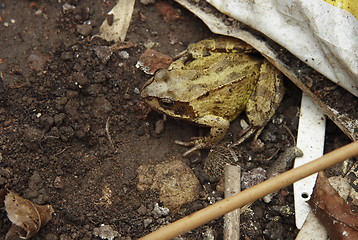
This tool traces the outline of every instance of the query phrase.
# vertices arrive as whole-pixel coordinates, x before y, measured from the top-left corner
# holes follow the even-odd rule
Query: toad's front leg
[[[208,136],[198,138],[189,142],[175,141],[175,143],[184,146],[193,146],[190,150],[186,151],[183,155],[184,157],[197,150],[202,149],[209,148],[211,147],[222,139],[223,139],[230,126],[230,122],[224,118],[213,115],[207,115],[203,117],[202,117],[194,122],[200,125],[211,127],[210,132]]]

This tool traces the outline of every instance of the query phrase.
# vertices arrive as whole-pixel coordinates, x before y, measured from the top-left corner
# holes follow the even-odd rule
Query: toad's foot
[[[212,147],[211,146],[211,144],[208,144],[203,141],[199,141],[203,139],[203,138],[195,140],[189,142],[175,141],[176,144],[183,146],[194,146],[183,154],[183,157],[185,157],[192,153],[193,152],[197,150],[208,148]]]
[[[184,157],[188,155],[194,151],[201,149],[210,148],[224,138],[225,135],[230,126],[230,122],[227,120],[221,117],[213,115],[204,115],[206,116],[200,118],[196,120],[196,123],[202,125],[211,127],[210,132],[208,136],[196,138],[197,139],[187,142],[176,141],[175,143],[184,146],[193,146],[190,150],[186,151],[183,155]]]
[[[250,126],[246,131],[245,129],[243,134],[237,141],[230,145],[230,147],[234,147],[237,146],[241,144],[255,133],[254,138],[252,142],[255,143],[257,140],[259,136],[264,128],[265,127],[258,128],[260,127],[256,127]]]

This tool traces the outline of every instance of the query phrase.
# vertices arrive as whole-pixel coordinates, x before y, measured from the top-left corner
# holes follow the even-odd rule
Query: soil
[[[203,23],[190,13],[170,0],[166,4],[179,13],[179,17],[171,19],[162,15],[155,4],[145,5],[137,0],[126,40],[136,44],[131,48],[114,51],[108,60],[98,52],[101,46],[112,46],[113,43],[91,37],[98,34],[100,25],[107,17],[106,13],[115,5],[116,0],[56,0],[20,1],[0,0],[0,147],[0,189],[6,185],[11,189],[39,204],[51,204],[55,210],[53,220],[32,239],[100,239],[93,235],[93,230],[106,223],[121,235],[115,239],[131,240],[139,238],[165,224],[176,220],[210,204],[213,199],[220,200],[223,196],[222,191],[216,190],[217,182],[206,175],[203,168],[206,151],[194,159],[183,158],[184,147],[174,144],[174,140],[186,140],[208,130],[178,120],[168,119],[161,134],[156,132],[155,123],[163,117],[155,112],[149,113],[139,94],[141,86],[151,77],[135,66],[139,58],[145,50],[145,44],[150,41],[155,43],[154,49],[173,57],[182,51],[191,43],[214,36]],[[181,160],[192,168],[203,186],[202,191],[195,202],[188,204],[166,216],[154,216],[152,211],[156,203],[161,204],[155,191],[140,192],[137,188],[137,169],[140,165],[167,162],[174,158]],[[291,134],[296,135],[301,92],[286,78],[285,83],[286,91],[284,99],[276,114],[267,126],[260,137],[264,145],[258,149],[251,146],[249,141],[236,149],[240,156],[240,163],[243,173],[258,167],[266,169],[283,151],[294,144]],[[247,239],[294,239],[298,231],[294,223],[292,187],[279,192],[269,205],[259,200],[251,206],[252,212],[243,216],[241,235]],[[218,219],[182,236],[182,239],[210,239],[202,234],[210,228],[217,239],[222,239],[222,219]],[[349,141],[333,124],[328,123],[326,152]],[[0,239],[4,238],[11,224],[3,210],[0,210]],[[236,140],[240,124],[238,120],[233,123],[227,141]]]

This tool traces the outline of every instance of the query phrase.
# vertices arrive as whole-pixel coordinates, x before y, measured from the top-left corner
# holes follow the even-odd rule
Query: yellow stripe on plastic
[[[358,1],[356,0],[322,0],[336,7],[342,8],[343,9],[349,12],[353,15],[354,15],[357,20],[358,18]]]

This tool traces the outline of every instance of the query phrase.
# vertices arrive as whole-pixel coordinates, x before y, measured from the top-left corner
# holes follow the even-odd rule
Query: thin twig
[[[296,141],[294,136],[291,131],[286,124],[283,124],[283,126],[289,134],[291,137],[293,141],[293,146],[296,146]]]
[[[114,143],[110,134],[109,128],[110,124],[110,117],[108,117],[106,122],[106,126],[105,127],[108,140],[112,146],[113,147],[114,147]]]
[[[66,147],[60,151],[59,152],[54,154],[53,156],[56,156],[61,154],[66,151],[66,150],[70,148],[71,147]]]

